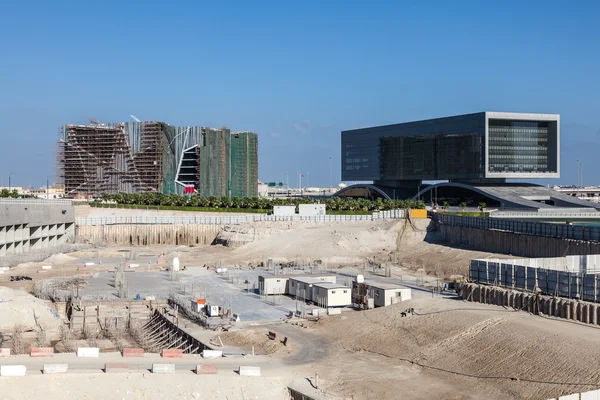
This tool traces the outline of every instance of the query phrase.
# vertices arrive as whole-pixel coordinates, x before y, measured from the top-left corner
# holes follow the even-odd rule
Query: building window
[[[347,292],[347,290],[345,290],[342,292],[346,294]]]
[[[281,280],[277,280],[278,284],[280,281]]]
[[[334,294],[336,293],[336,292],[335,290],[330,293]]]

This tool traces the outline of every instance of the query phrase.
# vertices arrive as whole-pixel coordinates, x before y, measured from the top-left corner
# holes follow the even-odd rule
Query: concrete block
[[[26,374],[26,366],[24,365],[0,365],[0,377],[4,377],[25,376]]]
[[[35,358],[44,357],[53,357],[54,353],[54,349],[52,348],[41,348],[33,347],[31,348],[30,349],[30,357],[37,357]]]
[[[587,304],[582,304],[581,307],[581,322],[586,323],[588,323],[589,313]]]
[[[580,394],[580,399],[583,400],[600,400],[600,390],[594,390],[592,391],[584,392]]]
[[[68,371],[68,364],[44,364],[43,369],[43,374],[52,374],[67,373]]]
[[[175,373],[175,364],[152,364],[152,373],[163,373],[170,374]]]
[[[164,358],[182,358],[183,353],[181,349],[163,349],[161,353],[161,356]]]
[[[77,348],[77,357],[99,357],[99,348]]]
[[[107,373],[125,373],[129,372],[129,364],[125,363],[106,363],[105,365],[104,372]]]
[[[570,316],[572,320],[577,320],[577,309],[576,305],[574,301],[569,301]]]
[[[0,348],[0,358],[9,357],[10,355],[10,349],[8,348]]]
[[[261,376],[261,374],[260,367],[250,366],[240,366],[239,369],[239,375],[242,376]]]
[[[592,324],[596,325],[597,323],[597,306],[594,304],[593,304],[589,306],[590,316],[589,323]]]
[[[327,311],[328,315],[336,315],[341,314],[341,310],[342,311],[340,308],[329,308]]]
[[[563,310],[562,314],[564,314],[564,318],[567,319],[571,319],[571,311],[572,303],[569,301],[564,301],[563,304]]]
[[[52,266],[45,265],[45,266],[40,267],[44,270],[51,270],[52,268]]]
[[[144,355],[144,351],[143,349],[135,348],[124,348],[122,351],[122,356],[125,357],[143,357]]]
[[[196,374],[200,375],[201,374],[217,374],[218,372],[218,367],[217,365],[209,364],[204,364],[202,365],[197,365],[196,370]]]
[[[222,358],[223,354],[223,352],[222,351],[214,350],[203,350],[202,353],[202,357],[206,359],[213,359]]]

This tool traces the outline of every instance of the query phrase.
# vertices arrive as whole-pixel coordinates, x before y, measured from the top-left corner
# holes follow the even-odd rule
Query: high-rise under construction
[[[138,122],[102,124],[94,121],[87,125],[66,125],[62,127],[57,151],[58,179],[64,185],[66,197],[99,197],[105,193],[111,194],[120,192],[177,194],[194,193],[203,196],[255,197],[258,193],[258,134],[247,132],[231,132],[228,128],[184,127],[175,127],[163,122]]]

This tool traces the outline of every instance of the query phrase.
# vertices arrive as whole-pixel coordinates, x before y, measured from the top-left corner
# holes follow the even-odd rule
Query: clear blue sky
[[[545,112],[562,114],[562,177],[557,183],[577,183],[576,158],[584,162],[584,184],[600,184],[596,161],[600,153],[600,3],[596,1],[387,1],[169,1],[4,1],[0,5],[0,163],[1,183],[7,185],[6,173],[14,171],[13,185],[44,185],[48,175],[55,176],[55,145],[61,123],[86,123],[90,116],[102,121],[127,121],[131,113],[144,120],[163,120],[175,125],[226,125],[232,129],[259,132],[259,179],[266,181],[281,180],[282,174],[289,173],[290,184],[296,185],[295,172],[310,173],[310,185],[329,186],[329,155],[333,157],[334,184],[340,180],[340,130],[479,111]]]

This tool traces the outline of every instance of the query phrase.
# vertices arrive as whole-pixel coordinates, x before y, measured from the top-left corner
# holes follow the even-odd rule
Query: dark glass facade
[[[484,181],[492,179],[559,177],[559,115],[482,112],[478,113],[420,121],[346,131],[342,132],[342,181],[372,181],[380,185],[398,187],[405,183],[425,180]]]

